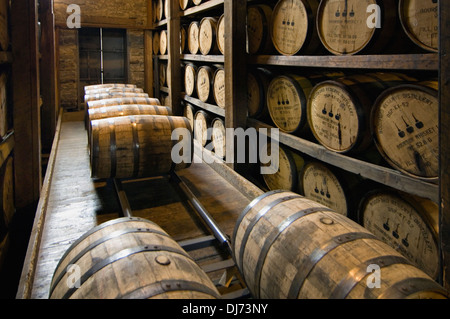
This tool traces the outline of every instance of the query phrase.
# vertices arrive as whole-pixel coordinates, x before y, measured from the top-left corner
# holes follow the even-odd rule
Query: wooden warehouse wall
[[[146,64],[146,43],[151,41],[145,41],[149,21],[148,17],[151,13],[148,5],[149,1],[145,0],[127,1],[110,1],[106,0],[96,1],[54,0],[54,7],[58,46],[57,52],[59,68],[60,105],[65,109],[77,109],[81,105],[80,94],[83,88],[79,85],[79,68],[78,29],[72,29],[68,27],[67,20],[72,12],[67,7],[72,4],[79,5],[81,16],[81,28],[87,27],[100,28],[118,28],[127,30],[128,82],[146,89],[148,93],[152,92],[151,82],[145,80],[152,77],[145,72],[151,72],[151,66],[146,67],[147,63],[151,63],[151,58]],[[151,51],[151,47],[147,50]]]

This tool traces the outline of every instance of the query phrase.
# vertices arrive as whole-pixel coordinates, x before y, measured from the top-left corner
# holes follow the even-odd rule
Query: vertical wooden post
[[[57,121],[56,90],[56,82],[55,71],[56,67],[55,38],[55,22],[53,10],[53,0],[41,2],[39,12],[41,19],[41,29],[42,31],[40,45],[41,54],[40,69],[40,81],[41,93],[43,101],[42,110],[41,132],[42,138],[42,149],[46,152],[50,152],[52,145],[53,137],[55,133]]]
[[[167,21],[168,43],[168,71],[169,77],[167,78],[167,82],[169,89],[169,99],[171,103],[173,114],[179,116],[183,114],[183,110],[181,106],[181,83],[180,76],[181,78],[180,59],[180,7],[178,1],[169,1],[168,10],[166,13]]]
[[[16,143],[15,150],[15,163],[16,207],[21,208],[36,204],[39,198],[41,186],[41,166],[40,119],[39,98],[40,94],[39,79],[39,65],[37,11],[37,0],[23,0],[21,1],[12,1],[11,12],[12,45],[13,59],[12,69],[13,103],[13,117]]]
[[[153,89],[153,38],[152,34],[153,22],[153,9],[152,0],[147,0],[147,28],[144,32],[144,72],[145,86],[144,90],[151,96],[154,96]]]
[[[442,272],[442,283],[447,290],[450,290],[450,170],[449,172],[450,164],[450,63],[449,59],[450,51],[450,3],[447,1],[439,1],[440,23],[440,64],[439,68],[440,86],[439,90],[440,106],[440,187],[440,196],[441,200],[440,211],[440,236]]]
[[[246,51],[246,18],[247,9],[246,11],[247,0],[225,0],[224,4],[225,24],[225,85],[225,113],[225,122],[226,128],[246,128],[247,100],[247,84]],[[237,158],[235,141],[231,141],[227,140],[227,143],[233,143],[233,154],[226,153],[227,163],[236,163]],[[239,170],[237,164],[230,164],[230,167]]]

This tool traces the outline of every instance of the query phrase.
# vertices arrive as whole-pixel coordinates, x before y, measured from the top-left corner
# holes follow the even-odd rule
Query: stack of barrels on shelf
[[[219,17],[205,17],[198,21],[192,21],[186,25],[182,25],[181,28],[186,33],[186,43],[182,44],[182,53],[198,54],[205,55],[223,55],[225,50],[224,40],[225,30],[225,23],[224,14]],[[183,32],[181,30],[180,39],[182,39]]]
[[[158,99],[140,95],[142,93],[130,93],[127,97],[102,99],[104,94],[109,94],[113,90],[137,89],[132,85],[108,84],[101,86],[85,86],[86,97],[95,96],[97,100],[87,100],[88,122],[88,130],[92,177],[99,178],[121,178],[144,177],[168,174],[172,171],[188,167],[191,161],[182,161],[176,164],[172,159],[172,149],[176,144],[181,143],[180,151],[192,151],[192,129],[186,117],[172,116],[171,108],[162,105]],[[181,134],[177,140],[172,140],[172,132],[179,127],[188,130],[190,136],[186,139]],[[90,93],[97,90],[102,90],[107,93],[96,95]],[[186,158],[187,154],[180,154],[181,158]]]
[[[290,56],[298,54],[316,54],[326,52],[336,55],[343,55],[385,53],[395,53],[410,52],[415,49],[433,52],[438,52],[438,1],[402,0],[398,1],[392,0],[361,1],[353,0],[346,1],[326,0],[279,0],[274,7],[265,4],[249,5],[247,11],[247,51],[251,54],[271,54],[275,51],[283,55]]]

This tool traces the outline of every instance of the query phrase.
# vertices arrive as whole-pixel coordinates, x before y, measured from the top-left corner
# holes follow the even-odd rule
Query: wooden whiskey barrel
[[[160,51],[160,33],[159,31],[155,31],[153,32],[152,47],[153,51],[153,55],[158,55]]]
[[[215,118],[212,122],[212,138],[211,136],[212,143],[214,147],[214,152],[217,156],[221,158],[225,158],[226,154],[226,130],[224,120],[220,118]]]
[[[376,145],[383,157],[395,168],[411,176],[431,180],[437,180],[439,175],[439,120],[438,81],[432,81],[401,85],[387,90],[381,94],[374,104],[371,117],[371,131]]]
[[[213,299],[221,296],[207,275],[195,262],[164,230],[154,223],[140,218],[126,218],[117,219],[101,224],[86,233],[71,245],[60,260],[53,275],[50,291],[50,299],[145,299],[157,298],[169,299],[200,298]],[[75,265],[80,275],[78,284],[79,288],[74,287],[73,274]]]
[[[249,68],[247,76],[247,94],[248,116],[249,118],[264,119],[270,117],[267,106],[266,101],[266,97],[269,85],[271,80],[272,74],[268,70],[260,68],[250,69]]]
[[[299,133],[303,131],[307,128],[307,100],[310,93],[315,84],[321,81],[343,75],[341,72],[334,74],[326,74],[302,76],[296,75],[281,75],[272,79],[267,90],[267,106],[272,120],[277,127],[284,132],[289,133]]]
[[[377,299],[430,298],[447,298],[447,294],[443,288],[425,273],[413,265],[404,257],[360,225],[322,205],[291,192],[273,191],[258,197],[242,212],[237,221],[232,238],[232,247],[235,260],[253,296],[258,299]],[[381,276],[374,278],[373,269],[381,271]],[[372,289],[368,285],[378,283],[380,288]]]
[[[95,90],[109,88],[109,89],[116,88],[136,88],[136,85],[132,84],[110,83],[111,84],[103,84],[89,85],[84,87],[85,94],[92,90]]]
[[[225,71],[223,67],[216,69],[213,79],[213,92],[214,100],[219,107],[223,109],[225,108]]]
[[[195,114],[194,121],[194,135],[195,139],[199,142],[201,146],[205,147],[208,142],[211,138],[211,136],[208,136],[208,130],[211,126],[211,116],[206,112],[202,110],[200,110]]]
[[[308,107],[308,120],[310,128],[318,142],[326,148],[335,152],[342,153],[353,153],[355,154],[364,150],[372,143],[372,139],[370,135],[370,110],[377,96],[387,88],[402,84],[407,82],[415,80],[402,74],[390,73],[371,73],[369,74],[361,74],[343,77],[339,79],[325,81],[320,83],[314,87],[309,96]]]
[[[273,44],[275,48],[280,54],[290,56],[300,52],[305,54],[314,53],[319,47],[320,43],[315,25],[316,14],[319,0],[279,0],[273,10],[271,22],[271,35]]]
[[[200,21],[199,30],[199,49],[202,55],[210,55],[217,54],[219,51],[217,44],[217,24],[218,20],[213,17],[205,17]]]
[[[196,91],[197,74],[198,70],[197,66],[191,63],[187,63],[185,66],[184,78],[184,82],[185,92],[188,96],[194,96]]]
[[[156,5],[156,13],[157,21],[161,21],[162,20],[165,18],[165,0],[156,0],[157,4]]]
[[[8,130],[8,119],[9,115],[8,113],[7,92],[7,78],[5,73],[1,73],[0,76],[0,139],[4,137],[6,134]]]
[[[185,10],[193,4],[191,0],[179,0],[180,8],[181,10]]]
[[[185,102],[184,114],[183,114],[188,120],[192,129],[194,130],[195,126],[194,124],[195,110],[194,106],[191,103]]]
[[[415,44],[428,51],[434,52],[438,52],[439,46],[439,32],[438,5],[438,1],[403,0],[400,0],[399,5],[399,14],[402,25],[406,33]]]
[[[193,0],[191,1],[195,4],[193,5],[197,5],[196,6],[201,4],[202,2],[202,0]]]
[[[168,174],[172,171],[189,167],[190,163],[174,164],[171,158],[172,147],[183,142],[184,150],[191,149],[192,138],[172,142],[171,135],[174,129],[181,128],[191,130],[188,120],[183,117],[152,115],[137,115],[96,120],[91,121],[92,130],[90,144],[90,150],[91,170],[93,178],[123,178],[156,176]]]
[[[180,54],[184,54],[186,50],[187,46],[187,30],[185,26],[183,25],[181,25],[180,28]]]
[[[436,204],[427,206],[423,205],[411,195],[401,193],[388,189],[390,190],[375,190],[368,193],[361,202],[358,214],[361,225],[367,229],[407,258],[434,279],[437,279],[439,271],[439,256],[437,227],[433,227],[433,215],[439,215],[439,209]]]
[[[264,53],[269,54],[273,50],[273,46],[272,41],[270,34],[270,23],[272,15],[272,9],[269,5],[262,4],[256,5],[248,6],[247,11],[247,52],[250,54],[260,54]]]
[[[137,104],[126,104],[128,105],[123,105],[107,106],[98,108],[90,109],[88,111],[90,121],[113,117],[135,115],[158,115],[171,116],[172,112],[170,108],[166,106],[147,105]]]
[[[123,92],[109,92],[105,93],[102,93],[89,95],[85,95],[85,101],[86,103],[92,101],[122,97],[136,97],[136,98],[140,97],[147,98],[149,97],[147,93],[143,93]]]
[[[362,1],[356,0],[343,1],[325,0],[320,3],[317,15],[317,27],[320,40],[328,51],[336,55],[350,55],[363,52],[378,53],[384,49],[398,30],[396,27],[398,18],[397,13],[396,0],[366,0]],[[378,5],[381,10],[379,18],[374,19],[375,15],[374,10],[370,10],[370,5]],[[380,28],[370,24],[375,21],[380,21]]]
[[[187,39],[189,52],[192,54],[197,54],[199,50],[199,32],[200,24],[198,21],[195,21],[191,22],[188,28],[188,37]]]
[[[0,0],[0,50],[5,51],[7,51],[9,47],[9,33],[8,33],[10,29],[8,20],[9,2],[8,0]]]
[[[225,22],[226,22],[225,18],[225,14],[222,14],[219,19],[217,25],[217,30],[216,32],[217,36],[216,38],[217,42],[217,46],[221,54],[224,55],[225,53]]]
[[[280,190],[298,191],[298,181],[299,177],[302,173],[305,164],[305,160],[297,153],[292,151],[286,147],[279,145],[278,152],[279,150],[279,156],[278,171],[273,174],[264,174],[263,178],[269,190]],[[271,156],[271,143],[267,143],[267,149],[264,149],[264,154]],[[261,165],[267,167],[274,163],[268,163]]]
[[[159,50],[161,55],[166,55],[167,53],[167,30],[161,30],[160,35],[160,42],[159,44],[160,48]]]
[[[214,71],[210,66],[203,66],[199,67],[197,72],[196,89],[198,98],[203,102],[212,102],[214,98],[213,99],[214,76]]]
[[[111,106],[131,104],[154,105],[161,105],[160,101],[156,98],[144,97],[118,97],[120,98],[115,98],[107,99],[92,101],[87,102],[87,105],[88,109],[92,109],[100,107]]]
[[[311,162],[306,164],[299,178],[300,187],[300,193],[304,195],[305,197],[330,208],[334,211],[340,214],[348,217],[350,205],[349,200],[349,189],[343,180],[333,170],[321,163],[317,162]]]
[[[159,83],[160,87],[161,87],[165,86],[166,82],[167,74],[167,64],[163,63],[159,63]]]

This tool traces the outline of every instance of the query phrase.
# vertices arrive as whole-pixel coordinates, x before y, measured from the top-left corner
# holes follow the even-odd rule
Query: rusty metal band
[[[169,292],[179,291],[183,291],[198,292],[213,296],[218,299],[222,298],[217,292],[210,288],[200,283],[191,281],[181,280],[163,280],[140,288],[122,297],[121,299],[148,299],[161,294]]]
[[[259,221],[265,215],[272,209],[276,206],[282,203],[292,200],[302,198],[302,196],[295,194],[297,195],[291,195],[283,197],[273,201],[260,210],[254,217],[250,222],[246,229],[240,244],[239,257],[239,269],[244,270],[243,265],[243,258],[247,242],[254,227]]]
[[[255,285],[254,292],[258,299],[260,297],[260,284],[262,273],[262,268],[264,264],[265,260],[270,249],[274,243],[278,238],[291,224],[300,219],[308,215],[319,212],[329,211],[333,212],[333,210],[329,208],[323,206],[321,207],[315,207],[301,210],[292,215],[291,215],[282,222],[275,228],[271,232],[266,238],[262,247],[260,251],[254,273],[255,275]]]
[[[277,194],[284,192],[283,190],[275,190],[263,194],[253,200],[241,213],[238,217],[237,221],[236,222],[232,237],[233,245],[233,250],[235,253],[236,249],[235,244],[237,233],[241,223],[250,210],[256,206],[259,202],[267,197],[272,195]]]
[[[377,298],[380,299],[403,299],[415,294],[422,292],[427,293],[432,292],[440,294],[444,297],[448,297],[448,294],[443,287],[442,287],[436,282],[429,278],[417,277],[419,278],[408,278],[396,283],[390,287]]]
[[[138,177],[139,173],[140,165],[140,145],[138,132],[137,127],[137,122],[135,117],[134,116],[130,116],[131,127],[132,131],[133,141],[133,177]]]
[[[170,238],[167,234],[161,231],[156,230],[152,229],[140,228],[130,228],[126,229],[118,230],[107,235],[95,241],[83,249],[66,264],[69,265],[73,265],[77,263],[85,254],[93,249],[98,246],[110,240],[112,240],[124,235],[134,233],[151,233],[159,235]],[[61,271],[57,278],[53,278],[50,291],[50,295],[52,294],[55,288],[63,278],[66,272],[65,271]],[[60,261],[55,269],[59,269],[62,262],[65,258],[61,258]]]
[[[367,268],[371,265],[377,265],[381,268],[387,267],[391,265],[398,264],[411,264],[407,259],[401,256],[393,255],[387,255],[374,258],[361,263],[360,265],[349,271],[347,276],[335,287],[330,296],[330,299],[344,299],[348,296],[355,286],[359,283],[368,275]]]
[[[95,264],[85,273],[81,276],[80,281],[80,287],[91,277],[96,273],[105,267],[118,261],[122,259],[139,253],[152,252],[160,251],[169,252],[181,255],[191,260],[194,260],[187,253],[180,249],[175,248],[167,246],[158,246],[139,246],[122,250],[115,254],[107,258],[106,258]],[[63,299],[69,299],[78,288],[72,287],[74,288],[69,288],[62,298]]]
[[[116,138],[115,127],[115,123],[113,119],[109,119],[108,122],[109,122],[110,136],[110,147],[109,145],[110,153],[110,163],[111,167],[110,173],[110,177],[114,177],[116,176],[117,164],[117,149]]]
[[[301,265],[301,266],[297,268],[297,272],[291,284],[287,298],[290,299],[297,299],[300,292],[306,279],[309,275],[312,270],[320,261],[324,257],[336,248],[343,244],[357,240],[362,239],[377,239],[373,234],[362,232],[356,232],[344,234],[334,237],[329,241],[320,247],[316,248]]]

